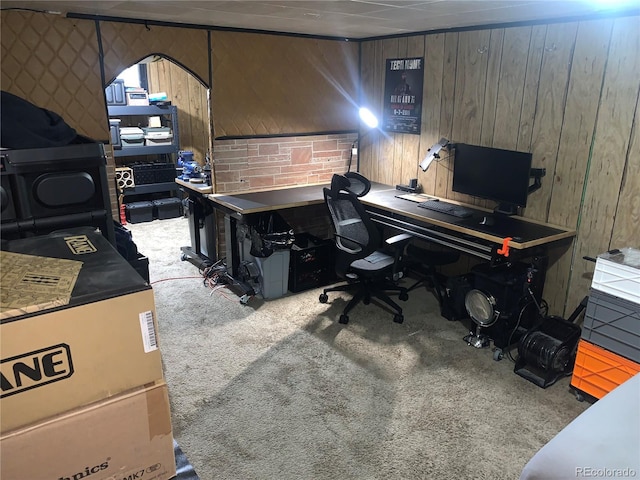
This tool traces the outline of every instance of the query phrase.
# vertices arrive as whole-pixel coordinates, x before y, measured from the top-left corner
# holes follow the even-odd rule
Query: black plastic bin
[[[131,223],[137,223],[148,222],[153,220],[153,203],[149,201],[142,201],[138,202],[126,203],[126,208],[127,220]]]
[[[307,233],[295,234],[295,240],[294,244],[291,248],[291,253],[289,271],[289,290],[294,293],[335,282],[337,278],[335,271],[335,243],[331,240],[324,240]]]
[[[179,198],[173,197],[168,198],[158,199],[153,201],[154,213],[155,218],[160,219],[166,219],[180,217],[182,214],[182,202]]]

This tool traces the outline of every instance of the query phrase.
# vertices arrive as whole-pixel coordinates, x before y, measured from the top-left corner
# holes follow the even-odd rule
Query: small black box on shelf
[[[126,208],[127,220],[131,223],[137,223],[148,222],[153,220],[153,203],[149,201],[142,201],[138,202],[126,203]]]
[[[177,175],[177,171],[175,165],[171,163],[147,163],[145,164],[135,164],[131,165],[133,172],[134,181],[136,185],[142,185],[160,183],[174,182]]]
[[[154,200],[153,204],[155,212],[154,216],[158,219],[165,219],[174,218],[178,217],[182,215],[182,203],[180,199],[175,197],[169,197],[171,198],[166,198]]]
[[[319,238],[307,233],[295,234],[295,242],[291,249],[289,276],[289,290],[294,293],[329,284],[337,280],[335,269],[335,246],[333,241]]]

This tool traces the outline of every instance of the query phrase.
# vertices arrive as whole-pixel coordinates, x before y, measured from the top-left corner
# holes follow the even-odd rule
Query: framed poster
[[[383,122],[383,130],[399,133],[420,134],[421,122],[424,67],[424,57],[417,58],[387,59],[386,64]]]

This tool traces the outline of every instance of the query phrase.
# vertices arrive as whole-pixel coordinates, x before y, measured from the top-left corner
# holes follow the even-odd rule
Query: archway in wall
[[[203,166],[207,158],[211,158],[212,146],[209,100],[210,91],[201,79],[191,71],[170,57],[160,54],[154,54],[146,57],[124,70],[110,82],[110,87],[116,79],[124,80],[125,88],[143,88],[150,95],[165,93],[167,101],[177,108],[178,151],[193,151],[193,158]],[[121,168],[128,168],[131,163],[160,162],[172,161],[175,165],[177,158],[175,153],[161,158],[155,155],[137,155],[136,146],[129,145],[114,152],[118,190],[118,209],[128,201],[145,200],[152,196],[162,196],[165,192],[160,191],[141,195],[132,192],[152,190],[154,188],[136,189],[123,189],[122,172]],[[147,127],[141,123],[146,121],[147,117],[139,117],[133,121],[135,126]],[[110,113],[109,117],[113,120],[112,112],[118,109],[109,107]],[[126,73],[133,71],[138,75],[131,76]],[[129,123],[132,117],[128,117]]]

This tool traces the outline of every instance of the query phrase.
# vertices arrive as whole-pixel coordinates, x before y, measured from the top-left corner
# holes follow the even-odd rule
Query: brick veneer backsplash
[[[216,193],[230,193],[234,192],[330,182],[332,174],[346,172],[353,142],[357,139],[357,134],[344,134],[235,140],[214,140],[214,171],[216,187]],[[331,227],[328,213],[324,205],[314,205],[309,207],[289,209],[279,212],[297,233],[308,232],[323,238],[330,238]],[[219,256],[224,256],[225,248],[224,223],[221,215],[217,217]],[[351,170],[355,172],[357,160],[354,156]]]
[[[333,174],[346,172],[352,145],[357,138],[357,134],[345,134],[234,140],[214,140],[214,168],[217,193],[224,193],[329,182]],[[355,159],[351,170],[355,170]]]

